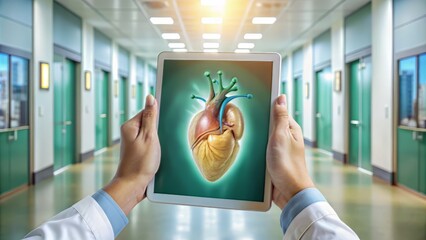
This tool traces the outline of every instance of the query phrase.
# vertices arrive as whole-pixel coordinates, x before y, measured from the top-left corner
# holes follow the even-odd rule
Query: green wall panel
[[[394,11],[394,24],[396,28],[404,24],[406,24],[416,19],[422,18],[426,17],[425,15],[426,13],[426,1],[422,0],[395,0],[393,1],[394,5],[393,9]]]
[[[53,10],[53,31],[54,43],[61,46],[78,53],[81,53],[82,45],[82,22],[81,18],[74,14],[70,11],[61,5],[55,2]]]
[[[301,75],[302,74],[303,66],[303,47],[301,47],[294,51],[292,56],[293,60],[292,64],[293,76],[297,75]]]
[[[112,43],[111,39],[101,32],[95,28],[94,33],[94,56],[95,60],[108,66],[111,66],[112,54]]]
[[[0,16],[10,19],[17,22],[31,27],[33,24],[33,1],[31,0],[0,0]]]
[[[30,52],[32,52],[32,32],[33,18],[32,20],[33,11],[32,0],[0,0],[0,45],[3,45],[11,47]]]
[[[421,46],[426,45],[426,13],[424,17],[416,20],[410,23],[394,29],[394,49],[395,53]]]
[[[372,38],[372,26],[371,7],[371,3],[369,3],[352,14],[345,19],[345,55],[367,47],[371,46]]]
[[[316,37],[313,42],[313,48],[314,56],[313,54],[314,62],[314,66],[318,65],[331,60],[331,30],[328,30]]]

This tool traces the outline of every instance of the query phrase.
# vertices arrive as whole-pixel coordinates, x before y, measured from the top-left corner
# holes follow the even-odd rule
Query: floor
[[[346,166],[331,159],[329,155],[313,149],[306,149],[309,171],[318,187],[324,194],[341,218],[346,223],[355,230],[361,239],[399,239],[422,240],[426,239],[426,200],[405,191],[400,188],[390,186],[379,180],[375,179],[351,166]],[[280,210],[274,206],[267,213],[223,210],[204,208],[156,204],[144,200],[129,216],[129,224],[117,239],[169,239],[173,240],[188,239],[239,239],[243,240],[266,239],[282,239],[282,234],[279,224]],[[120,149],[116,146],[84,163],[73,165],[61,173],[34,186],[29,187],[7,198],[0,200],[0,239],[19,239],[41,223],[85,196],[91,194],[110,180],[116,168]]]

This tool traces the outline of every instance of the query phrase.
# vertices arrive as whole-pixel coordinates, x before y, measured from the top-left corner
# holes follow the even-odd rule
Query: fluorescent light
[[[248,49],[237,49],[236,48],[235,53],[250,53],[250,50]]]
[[[225,0],[201,0],[201,5],[206,6],[224,6],[225,4]]]
[[[203,17],[201,20],[203,24],[222,24],[222,18],[212,17]]]
[[[174,22],[173,18],[169,17],[151,17],[150,20],[152,24],[166,25],[170,25],[174,23]]]
[[[169,48],[185,48],[185,44],[183,43],[170,43],[168,44]]]
[[[204,43],[203,46],[205,48],[219,48],[219,43],[215,43],[209,42],[208,43]]]
[[[217,53],[218,51],[218,49],[204,49],[204,52],[207,53]]]
[[[177,33],[163,33],[162,36],[163,39],[180,39],[180,35]]]
[[[255,44],[253,43],[239,43],[238,46],[238,48],[243,49],[250,49],[254,48]]]
[[[221,37],[221,35],[216,33],[204,33],[203,35],[203,39],[220,39]]]
[[[244,35],[244,39],[260,39],[262,38],[262,34],[258,33],[248,33]]]
[[[252,23],[255,24],[271,24],[275,23],[276,19],[275,17],[255,17],[252,19]]]
[[[189,51],[185,48],[176,48],[178,49],[173,49],[173,52],[185,52]]]

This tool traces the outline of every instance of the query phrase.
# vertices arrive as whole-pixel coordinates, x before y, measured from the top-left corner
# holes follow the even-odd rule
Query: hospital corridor
[[[252,240],[275,239],[347,239],[426,240],[426,1],[422,0],[0,0],[0,239],[20,239],[37,236],[41,239],[87,239],[206,240],[221,239]]]

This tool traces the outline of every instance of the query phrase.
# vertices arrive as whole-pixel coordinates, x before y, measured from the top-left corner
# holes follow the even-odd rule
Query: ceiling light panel
[[[222,24],[222,20],[223,22],[222,18],[216,17],[203,17],[201,20],[202,23],[205,24]]]
[[[252,19],[252,23],[255,24],[271,24],[275,23],[276,19],[275,17],[255,17]]]
[[[205,33],[201,36],[203,36],[203,39],[220,39],[221,37],[221,35],[216,33]]]
[[[163,39],[167,39],[172,40],[180,39],[180,35],[177,33],[163,33],[162,36]]]
[[[239,43],[238,46],[239,49],[251,49],[255,47],[255,44],[253,43]]]
[[[174,24],[174,22],[173,18],[169,17],[151,17],[150,20],[152,24],[161,25],[169,25]]]
[[[185,48],[185,44],[183,43],[170,43],[168,44],[169,48]]]
[[[219,48],[219,43],[204,43],[203,46],[205,48]]]
[[[262,34],[258,33],[248,33],[244,35],[244,39],[251,39],[255,40],[262,39]]]
[[[224,0],[201,0],[201,5],[204,6],[208,6],[219,7],[224,6],[226,1]]]

